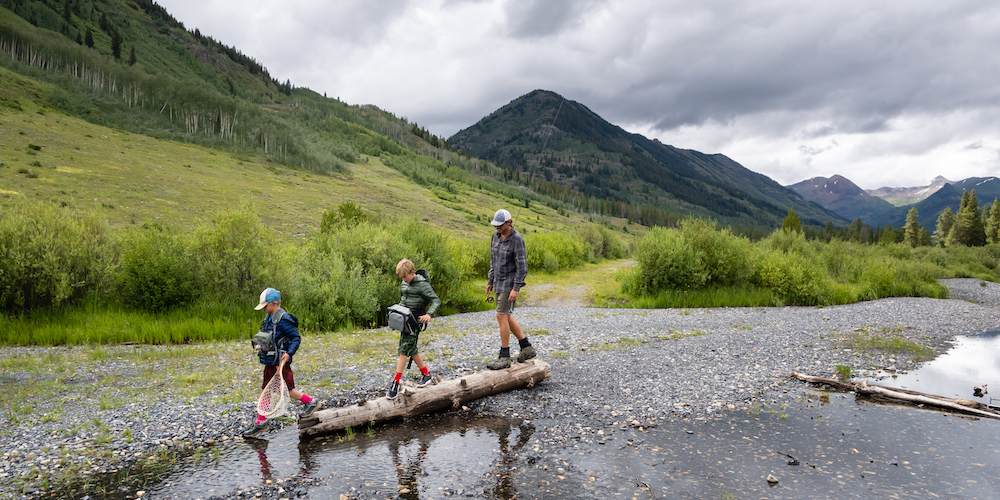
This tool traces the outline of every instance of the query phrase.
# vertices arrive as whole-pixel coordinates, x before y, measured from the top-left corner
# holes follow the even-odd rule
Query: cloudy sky
[[[744,0],[283,0],[157,0],[178,20],[260,61],[277,78],[355,104],[374,104],[446,138],[534,88],[550,90],[583,104],[616,125],[681,148],[722,154],[785,185],[818,176],[844,175],[863,188],[924,185],[939,174],[952,180],[1000,175],[1000,2],[953,0]]]

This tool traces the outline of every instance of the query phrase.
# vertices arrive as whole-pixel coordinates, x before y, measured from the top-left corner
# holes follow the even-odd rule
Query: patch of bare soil
[[[560,286],[553,284],[540,284],[531,287],[531,292],[524,302],[522,306],[539,307],[563,307],[567,308],[578,307],[591,307],[586,299],[588,292],[586,285]]]

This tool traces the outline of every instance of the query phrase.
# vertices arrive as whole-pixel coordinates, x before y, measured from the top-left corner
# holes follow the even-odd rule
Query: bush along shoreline
[[[757,242],[733,234],[729,228],[720,228],[714,222],[702,219],[685,219],[675,228],[653,228],[638,241],[635,256],[637,267],[621,276],[622,287],[629,300],[617,301],[617,306],[634,308],[813,305],[823,306],[902,296],[946,298],[949,290],[935,280],[950,278],[974,278],[996,282],[1000,242],[977,247],[960,246],[911,246],[905,243],[883,243],[872,245],[840,240],[809,240],[799,231],[779,229]]]
[[[398,280],[393,271],[397,261],[407,257],[429,272],[446,314],[483,310],[482,291],[489,265],[489,239],[467,240],[415,219],[386,220],[347,201],[324,215],[319,234],[305,241],[281,241],[248,204],[218,214],[209,222],[186,234],[163,226],[146,224],[133,230],[112,230],[100,216],[20,199],[0,215],[0,311],[9,326],[0,333],[0,345],[82,345],[124,343],[173,344],[245,338],[259,319],[249,314],[247,306],[266,286],[280,289],[307,329],[315,331],[339,331],[385,325],[385,307],[398,301]],[[596,224],[586,224],[570,235],[559,233],[527,235],[534,258],[528,265],[532,272],[570,269],[599,259],[624,257],[626,246],[612,231]]]

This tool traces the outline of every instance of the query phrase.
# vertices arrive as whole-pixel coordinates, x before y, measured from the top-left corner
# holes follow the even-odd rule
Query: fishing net
[[[280,368],[270,380],[262,392],[259,398],[257,408],[258,413],[268,418],[273,418],[281,416],[287,413],[289,398],[288,386],[284,383]]]

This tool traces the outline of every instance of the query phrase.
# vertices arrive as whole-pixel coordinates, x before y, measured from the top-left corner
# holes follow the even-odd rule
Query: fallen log
[[[790,377],[816,384],[825,384],[845,391],[849,391],[864,395],[933,406],[980,417],[1000,420],[1000,414],[996,413],[987,405],[972,400],[948,398],[941,396],[926,394],[915,391],[869,384],[865,381],[857,382],[845,382],[828,378],[812,376],[797,372],[791,372]]]
[[[483,397],[524,387],[528,389],[550,377],[551,366],[538,358],[522,363],[514,363],[511,368],[500,370],[480,370],[465,376],[442,381],[421,388],[402,386],[396,398],[391,400],[384,397],[350,406],[317,411],[311,416],[300,420],[298,424],[300,437],[313,437],[367,424],[399,418],[408,418],[449,408],[459,408],[462,404]]]

